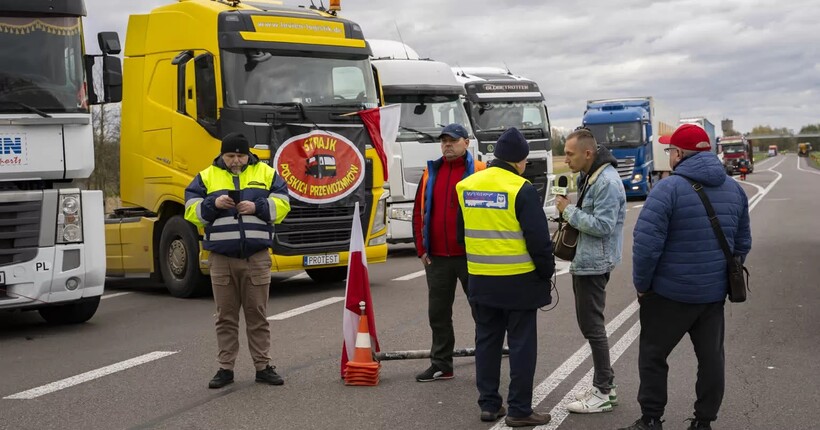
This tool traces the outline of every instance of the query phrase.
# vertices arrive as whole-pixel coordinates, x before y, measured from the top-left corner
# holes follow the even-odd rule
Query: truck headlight
[[[372,225],[372,234],[382,230],[386,228],[386,202],[388,194],[387,193],[383,193],[379,200],[377,204],[375,213]]]
[[[79,193],[71,193],[69,194],[61,194],[58,206],[56,236],[56,242],[61,244],[82,242],[83,238],[82,222],[81,198]]]
[[[412,221],[412,208],[392,208],[391,206],[390,213],[390,219],[393,219],[403,221]]]
[[[634,183],[638,183],[642,181],[643,179],[643,175],[641,174],[634,174],[632,179],[631,182]]]

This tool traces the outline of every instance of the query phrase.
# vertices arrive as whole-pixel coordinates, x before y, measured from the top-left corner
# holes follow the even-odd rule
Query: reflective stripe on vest
[[[527,250],[523,233],[515,214],[516,196],[527,179],[498,167],[478,172],[459,182],[456,187],[465,225],[465,243],[469,273],[474,275],[497,276],[514,275],[535,271],[535,266]]]

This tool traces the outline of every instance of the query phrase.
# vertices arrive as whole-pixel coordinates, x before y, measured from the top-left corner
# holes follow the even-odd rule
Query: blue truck
[[[673,133],[678,123],[678,115],[669,111],[660,109],[652,97],[635,97],[616,99],[588,100],[582,122],[583,126],[591,130],[599,144],[603,144],[611,150],[618,162],[618,171],[623,182],[627,197],[646,197],[655,182],[667,176],[671,172],[668,155],[664,151],[665,145],[659,144],[658,139],[661,135],[669,135]]]

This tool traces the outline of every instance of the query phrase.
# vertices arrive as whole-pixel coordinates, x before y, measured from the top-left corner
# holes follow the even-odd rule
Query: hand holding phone
[[[238,204],[241,201],[240,192],[239,190],[229,190],[228,192],[228,196],[233,200],[234,204]]]

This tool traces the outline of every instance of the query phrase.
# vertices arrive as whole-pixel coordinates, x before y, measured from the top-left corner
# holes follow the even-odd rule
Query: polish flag
[[[361,301],[365,302],[365,310],[367,317],[372,346],[376,352],[380,352],[376,331],[367,266],[367,259],[364,249],[364,240],[362,232],[358,201],[355,206],[349,253],[348,271],[345,298],[345,306],[343,312],[343,345],[341,363],[341,374],[343,378],[349,358],[354,356],[357,333],[361,311],[359,305]]]
[[[400,119],[401,109],[399,104],[395,104],[382,107],[367,109],[358,112],[366,128],[384,168],[384,179],[388,180],[388,160],[392,155],[391,147],[397,138]]]

